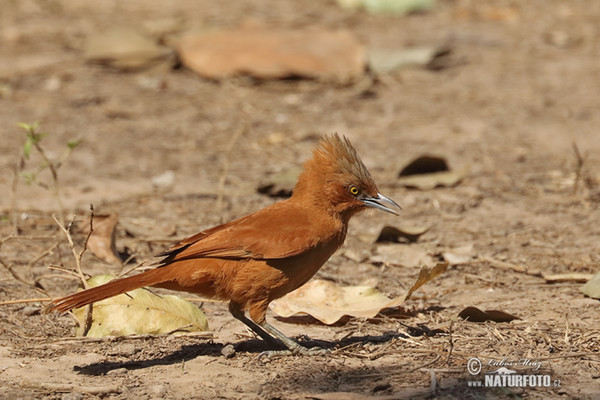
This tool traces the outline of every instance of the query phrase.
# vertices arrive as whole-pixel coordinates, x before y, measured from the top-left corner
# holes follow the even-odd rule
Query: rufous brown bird
[[[371,207],[398,215],[399,205],[379,192],[375,182],[348,139],[334,134],[322,139],[313,153],[313,157],[307,161],[290,198],[273,204],[257,212],[222,225],[201,232],[182,241],[161,254],[157,267],[136,275],[120,279],[55,300],[49,306],[49,310],[62,312],[76,308],[142,287],[149,286],[189,292],[212,298],[228,301],[231,314],[268,342],[276,342],[273,337],[280,340],[293,354],[319,354],[322,350],[305,348],[286,336],[266,321],[266,312],[270,302],[298,288],[309,280],[344,242],[350,218],[358,212]],[[248,311],[250,319],[244,314]]]

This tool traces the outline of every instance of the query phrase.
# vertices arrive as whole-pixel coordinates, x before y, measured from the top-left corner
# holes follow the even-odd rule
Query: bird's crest
[[[369,172],[347,137],[342,138],[336,133],[322,138],[318,146],[313,152],[313,159],[308,161],[307,164],[314,163],[323,171],[329,170],[334,173],[342,175],[347,174],[351,174],[366,184],[370,184],[373,180]]]

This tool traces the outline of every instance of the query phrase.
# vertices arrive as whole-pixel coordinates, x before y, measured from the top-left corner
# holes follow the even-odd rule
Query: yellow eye
[[[348,189],[351,194],[355,196],[359,194],[360,190],[355,186],[353,185],[348,188],[350,189]]]

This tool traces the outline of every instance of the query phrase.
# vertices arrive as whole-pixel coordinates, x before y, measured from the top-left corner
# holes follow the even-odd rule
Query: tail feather
[[[154,269],[129,277],[114,280],[102,285],[92,288],[55,300],[49,304],[46,311],[53,312],[64,312],[74,308],[78,308],[102,300],[145,286],[150,286],[162,283],[172,279],[170,271],[162,268]]]

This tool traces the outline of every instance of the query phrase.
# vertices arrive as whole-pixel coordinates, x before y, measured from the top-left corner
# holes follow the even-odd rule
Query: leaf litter
[[[208,329],[208,323],[204,314],[198,307],[178,296],[172,295],[157,295],[146,289],[137,289],[93,304],[92,322],[86,336],[91,337],[120,336],[138,334],[158,334],[192,332],[204,331]],[[89,287],[94,287],[109,282],[117,276],[105,274],[93,277],[88,280]],[[79,327],[76,334],[82,337],[86,307],[74,309],[73,313],[78,321]]]
[[[298,289],[271,303],[271,309],[279,316],[285,318],[293,316],[308,314],[323,323],[329,325],[336,323],[345,316],[360,318],[373,318],[383,310],[400,306],[419,288],[447,270],[448,263],[439,263],[433,267],[422,266],[416,281],[404,295],[390,299],[374,288],[369,286],[350,286],[342,287],[330,281],[316,279],[311,281]]]

